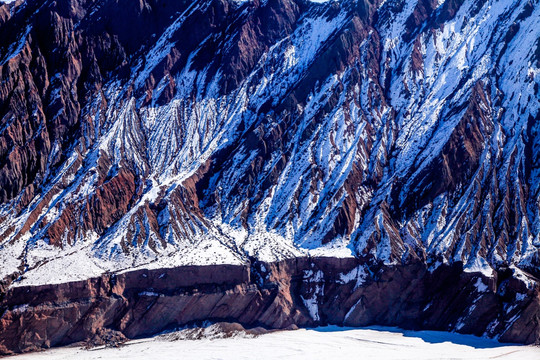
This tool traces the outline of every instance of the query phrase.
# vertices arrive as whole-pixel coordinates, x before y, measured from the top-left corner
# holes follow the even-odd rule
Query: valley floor
[[[14,356],[13,360],[70,359],[128,359],[132,360],[171,359],[273,359],[413,359],[502,359],[536,360],[540,358],[540,348],[532,346],[521,346],[502,344],[495,341],[466,335],[432,331],[408,331],[395,328],[377,327],[355,329],[330,326],[315,329],[275,332],[255,337],[243,333],[227,338],[220,338],[219,334],[207,333],[203,339],[195,340],[170,340],[179,337],[172,334],[159,336],[149,339],[131,341],[119,348],[98,348],[87,350],[76,347],[59,348],[37,353]]]

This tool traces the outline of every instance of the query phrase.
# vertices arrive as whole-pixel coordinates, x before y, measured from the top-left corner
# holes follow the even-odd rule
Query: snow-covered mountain
[[[327,1],[287,0],[29,0],[0,5],[0,251],[2,288],[58,284],[132,270],[227,264],[268,263],[303,257],[355,258],[367,266],[401,266],[422,262],[431,273],[441,266],[462,265],[465,271],[493,278],[503,267],[525,276],[540,277],[540,94],[540,5],[538,0],[356,0]]]

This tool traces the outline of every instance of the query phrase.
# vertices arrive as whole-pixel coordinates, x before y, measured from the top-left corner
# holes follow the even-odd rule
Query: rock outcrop
[[[274,263],[256,262],[249,266],[226,265],[147,270],[105,275],[84,281],[34,287],[26,286],[11,288],[0,303],[0,309],[3,313],[0,323],[0,354],[24,352],[82,341],[93,343],[105,335],[119,339],[147,336],[182,326],[210,321],[233,321],[248,327],[279,329],[334,324],[350,326],[387,325],[413,329],[433,329],[496,337],[502,340],[531,344],[540,342],[540,295],[538,280],[515,269],[502,269],[493,276],[464,272],[460,263],[430,269],[420,262],[394,266],[369,266],[354,258],[307,258],[303,257]]]

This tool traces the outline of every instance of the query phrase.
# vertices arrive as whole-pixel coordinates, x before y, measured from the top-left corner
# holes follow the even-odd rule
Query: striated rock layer
[[[204,321],[233,321],[249,327],[261,326],[270,329],[332,324],[359,326],[378,324],[417,329],[436,329],[496,337],[505,342],[540,343],[540,292],[536,279],[523,275],[516,269],[502,269],[492,277],[464,272],[461,263],[440,267],[430,272],[422,262],[392,266],[370,267],[356,259],[316,258],[302,257],[273,263],[256,262],[250,266],[231,265],[191,266],[167,269],[143,270],[108,275],[77,282],[10,289],[0,304],[3,315],[0,321],[0,354],[22,352],[94,339],[100,334],[119,333],[129,338],[151,335],[169,329]]]
[[[342,298],[334,319],[313,304],[329,288],[316,271],[306,273],[311,289],[281,287],[279,296],[253,279],[258,270],[240,281],[227,280],[224,292],[251,294],[275,311],[265,312],[253,304],[254,315],[243,323],[281,327],[288,323],[393,323],[397,325],[439,328],[501,336],[508,341],[537,342],[537,289],[540,272],[540,5],[538,0],[356,0],[327,1],[289,0],[22,0],[0,5],[0,290],[5,311],[0,319],[6,328],[0,336],[8,351],[28,337],[28,348],[84,338],[119,316],[112,307],[131,308],[136,302],[109,283],[110,276],[189,266],[210,266],[202,271],[211,280],[213,269],[244,266],[326,256],[367,265],[369,275],[395,273],[396,277],[366,283],[373,295],[356,298],[354,294],[368,291],[363,283]],[[101,287],[90,286],[85,306],[104,310],[101,317],[85,310],[89,320],[58,320],[41,336],[38,325],[19,328],[27,333],[18,337],[12,321],[29,297],[50,285],[55,295],[86,283],[103,284],[104,300],[98,300]],[[416,312],[416,296],[428,298],[433,289],[441,289],[441,302]],[[310,267],[305,265],[271,273],[300,285],[296,275]],[[250,296],[242,295],[222,308],[232,319]],[[145,333],[127,320],[112,327],[130,337]],[[466,288],[482,273],[482,303]],[[176,321],[187,322],[189,314],[213,314],[199,302]],[[146,321],[165,327],[168,308]],[[195,276],[188,284],[207,284],[213,295],[219,285]],[[451,274],[461,268],[454,282],[433,274]],[[77,303],[75,294],[66,298],[66,309]],[[516,292],[522,278],[529,290]],[[361,280],[365,274],[359,270],[350,276]],[[182,292],[183,283],[171,282]]]

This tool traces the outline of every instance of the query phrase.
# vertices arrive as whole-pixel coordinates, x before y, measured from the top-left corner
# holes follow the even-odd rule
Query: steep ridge
[[[540,277],[538,120],[540,104],[540,6],[537,0],[374,0],[313,2],[305,0],[234,1],[230,0],[173,1],[169,0],[30,0],[0,5],[0,249],[3,309],[10,309],[10,297],[17,288],[86,281],[122,271],[230,264],[244,267],[250,260],[272,263],[306,256],[343,258],[382,268],[422,263],[426,269],[417,275],[421,280],[441,266],[461,264],[464,272],[493,278],[509,267],[534,279]],[[495,326],[497,330],[481,332],[513,341],[538,342],[538,335],[521,335]],[[538,314],[519,304],[519,315],[507,319],[509,328],[522,321],[538,324]],[[420,325],[473,333],[478,331],[440,319]],[[372,323],[407,325],[401,321],[372,317]],[[526,299],[538,301],[533,289]]]

